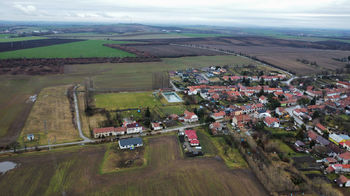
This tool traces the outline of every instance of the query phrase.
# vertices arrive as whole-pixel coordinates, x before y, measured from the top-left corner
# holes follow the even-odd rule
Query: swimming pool
[[[183,100],[174,92],[166,92],[162,93],[162,94],[169,103],[182,102]]]

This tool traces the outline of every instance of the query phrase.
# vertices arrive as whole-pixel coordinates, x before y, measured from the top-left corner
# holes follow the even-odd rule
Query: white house
[[[130,123],[132,124],[127,124],[126,126],[126,130],[127,134],[141,133],[143,128],[142,126],[141,126],[137,123]]]
[[[211,116],[212,118],[216,120],[223,119],[225,115],[225,112],[223,111],[219,111],[221,112],[213,113]]]
[[[139,147],[143,146],[143,143],[141,138],[137,137],[138,138],[134,138],[122,139],[118,141],[119,147],[122,149],[132,149],[136,147]]]
[[[160,130],[163,128],[160,124],[160,123],[153,122],[155,123],[151,123],[153,131],[154,130]]]
[[[264,122],[266,126],[271,127],[278,128],[280,126],[279,119],[271,117],[266,117],[264,120]]]
[[[198,121],[198,116],[192,112],[190,112],[186,110],[184,113],[184,122],[189,122],[189,123]]]
[[[259,102],[263,104],[267,104],[268,102],[266,97],[264,96],[260,96],[259,98]]]

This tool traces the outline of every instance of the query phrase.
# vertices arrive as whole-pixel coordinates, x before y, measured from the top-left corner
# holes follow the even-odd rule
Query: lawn
[[[98,108],[104,108],[108,110],[122,109],[135,108],[142,108],[153,107],[161,104],[160,103],[159,100],[154,96],[152,91],[148,91],[146,92],[142,92],[114,93],[100,94],[96,94],[94,98],[95,100],[95,106]]]
[[[210,135],[207,131],[201,128],[202,129],[196,129],[200,143],[203,149],[204,153],[206,153],[210,156],[214,156],[219,155],[224,161],[227,166],[232,169],[239,168],[247,168],[248,166],[246,162],[241,155],[238,149],[227,144],[223,136],[216,136],[214,137]]]
[[[27,146],[42,145],[47,144],[49,139],[51,144],[56,143],[61,143],[81,140],[79,136],[78,131],[75,127],[72,120],[73,116],[70,109],[70,106],[66,92],[69,86],[65,85],[66,86],[49,87],[42,90],[38,96],[37,100],[34,105],[32,109],[26,122],[22,132],[18,140],[21,144],[26,143]],[[35,141],[28,141],[26,138],[27,134],[35,134]]]
[[[296,152],[292,149],[286,144],[282,141],[278,139],[275,139],[271,141],[278,143],[276,144],[278,144],[278,148],[289,157],[304,156],[306,155],[302,153],[298,153]]]
[[[183,105],[179,105],[177,106],[168,106],[160,107],[160,111],[164,114],[166,115],[175,114],[180,115],[184,113],[185,109]]]
[[[7,36],[2,35],[1,37],[0,35],[0,43],[5,42],[11,42],[24,41],[35,40],[44,39],[48,39],[45,37],[32,36],[28,37],[18,37],[10,38],[11,35],[7,35]]]
[[[77,58],[86,57],[84,58],[91,57],[135,57],[135,55],[124,51],[103,46],[103,44],[112,43],[125,43],[123,42],[110,41],[96,40],[85,40],[87,41],[82,41],[70,43],[49,46],[34,48],[18,50],[14,51],[2,52],[0,54],[0,59],[17,58]]]
[[[146,154],[147,146],[145,140],[144,141],[145,145],[142,147],[137,148],[134,150],[123,150],[119,149],[119,146],[117,142],[108,144],[108,147],[100,167],[100,173],[102,174],[125,171],[132,169],[140,168],[147,165]]]

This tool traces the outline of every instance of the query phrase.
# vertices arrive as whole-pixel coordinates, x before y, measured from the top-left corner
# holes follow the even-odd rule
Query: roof
[[[298,140],[294,143],[300,146],[304,146],[305,145],[302,141]]]
[[[337,184],[343,184],[347,182],[348,181],[350,180],[343,175],[339,175],[341,176],[336,180],[337,182]]]
[[[347,152],[340,154],[339,157],[344,160],[350,160],[350,152],[347,151]]]
[[[151,124],[153,125],[151,126],[156,127],[160,127],[160,123],[155,122]]]
[[[185,117],[185,119],[190,119],[194,116],[196,116],[195,113],[191,112],[190,112],[186,110],[184,113]]]
[[[127,129],[124,127],[118,127],[113,130],[116,132],[123,132]]]
[[[194,130],[185,130],[185,134],[188,138],[190,140],[197,139],[198,138],[196,134],[196,131]]]
[[[316,141],[325,146],[326,146],[330,144],[329,140],[326,139],[321,136],[317,135]]]
[[[336,163],[337,161],[337,160],[331,157],[327,157],[329,158],[325,158],[326,161],[330,163]]]
[[[194,139],[190,141],[190,144],[199,144],[200,143],[199,140],[195,139]]]
[[[308,130],[308,137],[312,139],[312,140],[316,140],[317,136],[318,136],[315,132],[310,130],[309,132]]]
[[[139,124],[137,123],[130,123],[132,124],[127,124],[127,128],[130,128],[139,127]]]
[[[224,116],[225,114],[225,112],[223,111],[219,111],[221,112],[214,113],[213,116],[218,117]]]
[[[328,173],[332,173],[335,169],[331,166],[330,166],[326,168],[326,170]]]
[[[331,139],[338,143],[344,140],[340,135],[334,134],[330,134],[329,137]]]
[[[269,125],[276,122],[279,122],[279,119],[271,117],[267,117],[264,119],[264,123],[265,122]]]
[[[119,140],[119,144],[122,146],[135,145],[139,144],[143,144],[142,139],[139,137],[135,137],[137,138],[133,138],[123,139]]]
[[[113,127],[106,127],[102,128],[94,128],[93,131],[94,134],[101,133],[113,132],[115,128]]]
[[[322,124],[318,123],[317,122],[316,127],[323,131],[326,130],[326,126],[325,128]]]
[[[218,129],[216,128],[221,128],[222,126],[220,122],[215,122],[211,124],[212,128]]]

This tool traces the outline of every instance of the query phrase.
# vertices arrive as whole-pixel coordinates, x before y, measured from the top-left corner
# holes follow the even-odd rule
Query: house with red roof
[[[189,123],[198,121],[198,117],[195,113],[191,112],[190,112],[186,110],[184,113],[184,122],[188,122]]]
[[[319,134],[323,135],[325,131],[326,132],[328,129],[321,124],[319,123],[318,122],[315,126],[314,130],[315,128],[315,132],[316,130]]]
[[[350,140],[346,140],[345,142],[341,142],[340,144],[341,146],[349,151],[350,151]]]
[[[140,123],[135,122],[133,123],[127,124],[126,126],[126,130],[127,134],[141,133],[143,129],[143,127],[138,124]]]
[[[308,137],[309,141],[315,141],[316,140],[318,136],[315,132],[310,130],[311,131],[306,132],[308,133]]]
[[[199,140],[192,140],[191,139],[190,144],[192,147],[195,146],[199,146],[200,143]]]
[[[198,138],[195,130],[186,130],[184,131],[185,135],[189,141],[194,140],[198,140]]]
[[[217,135],[219,131],[222,131],[223,127],[223,125],[219,122],[213,122],[215,123],[211,123],[209,126],[210,129],[213,135]]]
[[[350,89],[350,83],[348,82],[339,81],[335,84],[338,86],[348,89]]]
[[[336,179],[336,183],[337,183],[339,187],[350,187],[350,180],[346,177],[344,175],[340,175],[339,178]]]
[[[263,104],[267,104],[268,102],[267,98],[266,97],[262,95],[262,96],[259,97],[259,102]]]
[[[212,118],[216,120],[223,119],[226,113],[224,112],[226,111],[219,111],[221,112],[213,113],[211,116]]]
[[[338,160],[343,162],[343,164],[350,164],[350,152],[348,151],[339,155],[337,155],[337,158]]]
[[[161,130],[163,128],[160,123],[154,122],[152,124],[151,122],[152,129],[155,130]]]
[[[102,128],[94,128],[93,130],[93,134],[94,138],[102,138],[111,136],[124,135],[126,130],[126,128],[124,127],[116,127],[118,128],[110,127],[106,127]]]
[[[243,125],[246,124],[252,120],[250,116],[248,115],[237,115],[233,117],[232,120],[232,125],[234,126],[238,126],[239,124]]]
[[[270,117],[266,117],[264,120],[265,125],[269,127],[279,128],[278,127],[280,126],[279,119],[277,118]]]

